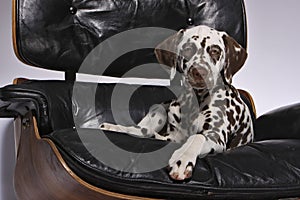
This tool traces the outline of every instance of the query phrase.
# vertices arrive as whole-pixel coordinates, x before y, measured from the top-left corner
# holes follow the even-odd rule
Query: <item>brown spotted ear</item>
[[[233,75],[238,71],[239,71],[244,64],[246,60],[248,55],[245,49],[237,42],[231,37],[224,33],[223,38],[226,50],[226,63],[224,67],[224,75],[225,79],[229,84],[230,82],[231,84]]]
[[[179,32],[171,36],[158,45],[155,49],[155,54],[157,59],[159,63],[165,65],[169,67],[171,67],[171,79],[173,79],[175,75],[176,71],[176,65],[178,57],[177,52],[177,47],[180,42],[182,39],[184,32],[184,30],[180,30]]]

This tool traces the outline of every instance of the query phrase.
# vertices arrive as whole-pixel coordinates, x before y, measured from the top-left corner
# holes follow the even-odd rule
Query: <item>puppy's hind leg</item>
[[[135,126],[129,126],[117,125],[109,123],[104,123],[100,125],[100,129],[105,130],[119,132],[126,133],[140,137],[150,137],[155,136],[155,138],[164,140],[164,137],[161,136],[157,133],[162,130],[167,120],[167,114],[165,109],[163,105],[159,104],[156,104],[151,107],[150,107],[149,111],[145,117]]]
[[[144,134],[151,137],[152,136],[156,133],[160,132],[164,127],[167,121],[167,112],[165,108],[162,104],[156,104],[152,106],[151,106],[148,113],[147,114],[138,124],[137,126],[142,128],[144,133]]]

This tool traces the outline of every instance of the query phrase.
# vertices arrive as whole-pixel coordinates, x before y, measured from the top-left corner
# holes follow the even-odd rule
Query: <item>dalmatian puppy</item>
[[[243,102],[238,91],[231,85],[232,77],[243,65],[247,57],[246,50],[239,45],[234,39],[224,32],[220,32],[207,26],[197,26],[192,28],[181,30],[158,45],[155,51],[159,63],[167,66],[171,68],[171,76],[173,77],[176,71],[182,73],[182,91],[178,98],[173,101],[151,106],[148,113],[136,126],[126,126],[104,123],[100,125],[100,129],[126,133],[141,137],[153,137],[157,139],[178,142],[182,143],[182,146],[174,152],[169,161],[170,170],[169,174],[172,179],[180,181],[191,178],[197,158],[202,158],[211,153],[219,153],[248,143],[253,140],[253,125],[249,109]]]

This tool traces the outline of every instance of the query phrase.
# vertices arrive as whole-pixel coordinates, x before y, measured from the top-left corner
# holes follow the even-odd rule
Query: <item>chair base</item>
[[[20,117],[15,120],[16,133],[14,134],[20,138],[16,138],[17,144],[17,156],[14,180],[15,191],[18,199],[23,200],[66,200],[64,199],[73,200],[85,199],[94,200],[113,200],[126,199],[149,200],[151,198],[146,198],[120,194],[104,190],[93,186],[87,183],[72,172],[63,159],[52,140],[41,138],[39,134],[35,119],[32,115],[32,113],[28,113],[28,115],[23,118]]]

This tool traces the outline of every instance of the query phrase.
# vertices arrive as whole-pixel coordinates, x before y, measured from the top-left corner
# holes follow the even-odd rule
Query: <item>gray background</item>
[[[287,0],[283,1],[275,0],[246,0],[246,6],[248,17],[249,38],[248,45],[249,58],[243,69],[237,74],[234,80],[234,86],[245,89],[251,93],[255,101],[259,115],[278,107],[298,102],[300,102],[299,83],[300,65],[299,67],[300,47],[299,32],[300,30],[299,15],[300,0]],[[17,60],[13,52],[11,36],[11,0],[1,0],[0,3],[0,74],[0,86],[11,83],[14,78],[19,77],[26,77],[36,79],[63,79],[63,74],[58,72],[54,72],[28,67]],[[13,125],[11,119],[0,119],[0,200],[14,200],[13,184],[12,180],[15,160],[14,153]]]

